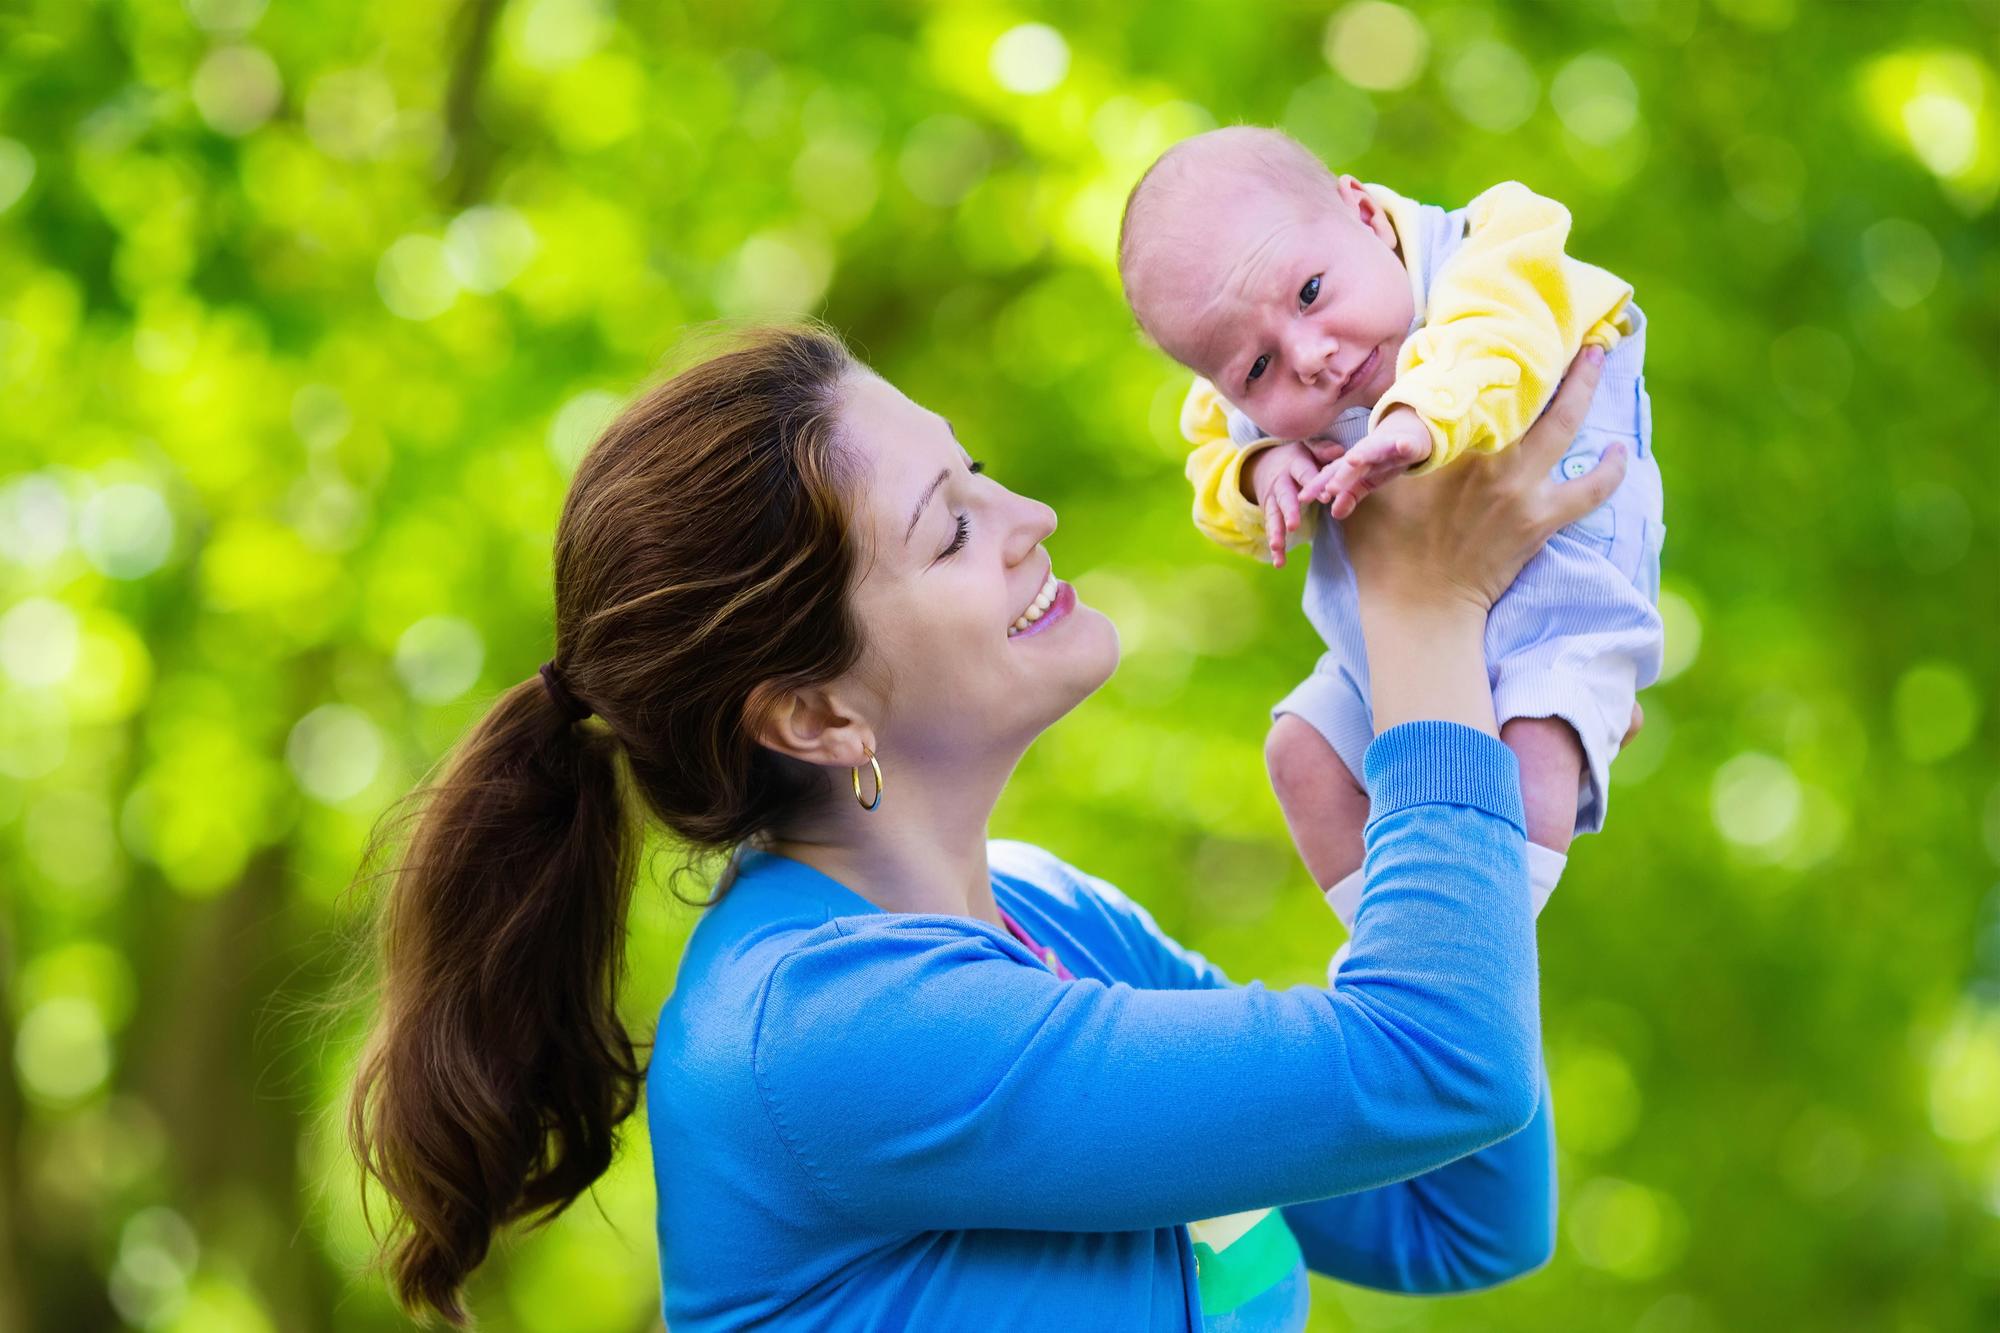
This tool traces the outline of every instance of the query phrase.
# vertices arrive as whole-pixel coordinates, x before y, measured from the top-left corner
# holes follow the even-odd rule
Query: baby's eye
[[[1309,308],[1315,301],[1319,293],[1321,285],[1321,276],[1315,275],[1307,280],[1300,290],[1299,299],[1302,308]]]
[[[1270,361],[1269,355],[1264,355],[1257,358],[1247,375],[1247,381],[1254,381],[1260,378]]]

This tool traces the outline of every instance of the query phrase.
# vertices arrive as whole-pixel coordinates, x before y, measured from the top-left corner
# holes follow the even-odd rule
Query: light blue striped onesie
[[[1486,657],[1498,720],[1559,716],[1575,729],[1585,756],[1575,826],[1578,833],[1601,829],[1608,803],[1608,771],[1629,723],[1636,692],[1657,679],[1664,642],[1658,607],[1660,553],[1664,537],[1662,480],[1652,449],[1650,403],[1644,384],[1645,315],[1635,303],[1625,307],[1634,327],[1609,354],[1579,435],[1555,469],[1562,478],[1583,475],[1614,440],[1626,442],[1629,462],[1623,482],[1604,506],[1556,533],[1491,610],[1486,633]],[[1316,728],[1360,782],[1363,755],[1374,735],[1367,666],[1354,580],[1339,527],[1320,512],[1303,597],[1303,610],[1327,646],[1311,674],[1273,707],[1272,715],[1294,714]],[[1427,297],[1435,275],[1466,238],[1466,212],[1422,204],[1421,287]],[[1346,410],[1326,434],[1350,447],[1368,433],[1368,407]],[[1233,406],[1228,415],[1232,439],[1245,444],[1266,435]],[[1422,326],[1424,311],[1420,307],[1410,331]]]

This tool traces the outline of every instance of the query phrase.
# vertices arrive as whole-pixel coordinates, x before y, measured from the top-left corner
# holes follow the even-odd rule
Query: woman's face
[[[841,418],[846,444],[859,466],[854,513],[861,576],[853,597],[864,653],[854,674],[876,699],[876,750],[906,760],[971,761],[1020,749],[1109,678],[1119,658],[1116,632],[1105,615],[1080,603],[1041,543],[1056,529],[1056,513],[1046,504],[1015,494],[980,469],[944,419],[912,402],[881,377],[864,371],[849,376]]]

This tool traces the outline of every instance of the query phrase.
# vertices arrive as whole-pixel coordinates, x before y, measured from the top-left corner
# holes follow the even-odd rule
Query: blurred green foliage
[[[1318,651],[1296,605],[1300,575],[1225,558],[1192,532],[1172,421],[1186,377],[1135,335],[1111,263],[1123,193],[1160,148],[1216,122],[1283,123],[1342,169],[1448,205],[1513,177],[1572,206],[1575,252],[1631,278],[1652,320],[1650,381],[1669,492],[1670,677],[1645,697],[1650,724],[1620,764],[1609,832],[1583,841],[1540,934],[1563,1185],[1559,1253],[1549,1270],[1493,1293],[1439,1302],[1386,1297],[1315,1279],[1314,1329],[1988,1329],[2000,1326],[2000,793],[1996,777],[2000,320],[2000,13],[1993,4],[1720,0],[1230,6],[477,0],[457,5],[244,0],[23,0],[0,11],[0,1043],[0,1328],[350,1331],[403,1326],[377,1283],[356,1278],[366,1233],[333,1121],[358,1025],[336,990],[357,922],[341,898],[371,820],[549,648],[548,552],[567,473],[596,430],[696,322],[820,311],[911,396],[944,412],[1001,479],[1058,507],[1055,559],[1122,629],[1121,672],[1028,755],[994,822],[1118,881],[1240,980],[1313,981],[1338,935],[1292,856],[1260,765],[1266,710]],[[644,1330],[659,1319],[645,1139],[636,1121],[620,1166],[557,1226],[503,1244],[472,1293],[491,1330]],[[652,883],[634,918],[629,1015],[646,1032],[692,919]]]

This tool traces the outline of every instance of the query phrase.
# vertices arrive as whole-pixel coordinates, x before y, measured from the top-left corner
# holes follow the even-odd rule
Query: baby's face
[[[1156,285],[1163,309],[1150,312],[1148,322],[1170,354],[1204,376],[1268,434],[1286,439],[1304,439],[1327,429],[1342,412],[1357,406],[1372,406],[1394,380],[1397,355],[1415,312],[1410,283],[1385,214],[1352,176],[1342,176],[1338,198],[1322,209],[1307,208],[1267,186],[1202,209],[1185,253],[1152,257],[1179,270]]]

